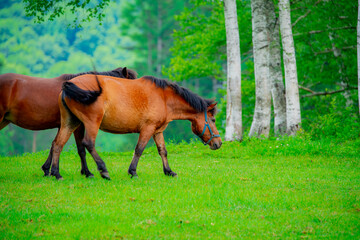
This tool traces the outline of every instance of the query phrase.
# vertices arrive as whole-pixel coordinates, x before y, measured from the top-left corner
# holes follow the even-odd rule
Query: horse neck
[[[194,119],[198,113],[194,108],[189,105],[182,97],[176,94],[172,91],[173,92],[169,94],[169,93],[165,94],[166,96],[166,101],[168,116],[169,120],[190,120],[190,121]]]

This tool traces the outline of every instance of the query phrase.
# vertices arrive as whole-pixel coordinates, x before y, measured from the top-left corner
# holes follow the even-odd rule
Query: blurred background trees
[[[226,41],[224,7],[221,1],[180,0],[150,1],[146,0],[110,1],[100,12],[100,23],[98,15],[90,21],[81,21],[82,13],[87,18],[86,14],[79,11],[72,13],[71,9],[65,10],[61,16],[40,24],[34,23],[34,18],[25,16],[24,3],[19,0],[5,0],[0,6],[0,73],[12,72],[34,76],[50,78],[66,73],[75,73],[92,70],[91,59],[95,63],[97,70],[105,71],[124,66],[136,70],[140,75],[152,75],[173,80],[207,98],[214,98],[219,101],[218,107],[217,124],[223,137],[226,120]],[[341,133],[349,138],[359,136],[358,123],[356,44],[357,2],[345,0],[291,0],[291,16],[296,56],[302,119],[302,128],[314,138],[337,136]],[[253,118],[255,103],[254,65],[252,39],[251,0],[237,1],[237,12],[241,44],[242,106],[244,137],[249,131]],[[0,154],[13,154],[32,151],[34,135],[32,131],[24,130],[12,125],[0,131]],[[98,148],[105,151],[120,151],[132,149],[137,136],[125,135],[113,135],[101,132],[97,141]],[[186,122],[175,122],[170,124],[165,133],[166,139],[176,142],[195,138]],[[36,136],[36,150],[48,149],[55,135],[56,130],[39,131]],[[275,17],[279,17],[278,1],[273,1],[275,6]],[[345,131],[341,126],[342,121],[348,124]],[[271,128],[275,125],[272,119]]]

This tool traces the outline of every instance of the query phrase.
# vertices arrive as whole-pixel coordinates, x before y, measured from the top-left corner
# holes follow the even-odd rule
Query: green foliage
[[[328,113],[318,116],[316,121],[310,126],[310,134],[311,138],[317,140],[322,139],[335,140],[340,142],[345,141],[358,139],[360,136],[360,120],[358,114],[352,109],[339,110],[342,108],[336,102],[333,98]]]
[[[357,21],[357,2],[353,1],[319,1],[307,0],[305,1],[296,1],[292,6],[292,20],[293,24],[297,22],[293,29],[297,61],[299,84],[308,88],[316,92],[330,92],[335,90],[346,89],[353,87],[357,85],[356,53],[356,36],[355,32]],[[341,93],[325,97],[304,97],[301,99],[302,111],[302,117],[306,120],[317,121],[318,117],[328,112],[328,107],[335,98],[337,105],[337,111],[344,115],[349,114],[347,107],[354,110],[352,114],[356,113],[357,103],[356,97],[357,93],[354,89],[347,92],[348,98]],[[300,94],[304,96],[310,93],[300,89]],[[348,102],[345,98],[353,99],[352,103]]]
[[[139,179],[132,179],[126,174],[133,152],[119,153],[104,152],[99,154],[105,159],[112,181],[103,180],[97,173],[94,179],[87,179],[80,175],[80,162],[75,151],[65,152],[61,154],[60,169],[65,181],[59,182],[52,178],[43,178],[40,167],[47,155],[47,151],[15,157],[0,158],[0,191],[7,194],[0,194],[0,238],[5,239],[41,238],[62,239],[185,239],[299,239],[303,238],[350,239],[358,239],[360,235],[359,223],[360,163],[359,141],[351,141],[340,145],[328,142],[309,141],[302,138],[287,138],[281,141],[252,139],[241,142],[226,142],[218,151],[212,151],[200,143],[167,145],[170,166],[179,176],[175,179],[164,176],[156,147],[146,149],[138,165]],[[89,160],[90,170],[96,173],[96,165]]]
[[[206,5],[202,3],[191,8],[187,8],[182,14],[177,16],[176,19],[180,24],[181,31],[174,31],[173,35],[174,39],[174,45],[170,50],[173,55],[170,63],[170,67],[163,70],[164,74],[175,80],[180,81],[194,77],[207,77],[211,76],[217,78],[221,77],[221,65],[224,60],[224,47],[226,43],[224,37],[225,33],[224,22],[224,16],[221,2],[213,2],[212,4]],[[216,54],[220,52],[223,54]]]
[[[88,22],[95,18],[101,23],[105,15],[102,10],[109,5],[110,0],[101,0],[97,1],[85,0],[84,1],[76,0],[67,1],[65,2],[61,0],[46,1],[30,0],[23,0],[25,6],[26,16],[35,18],[35,22],[40,23],[47,21],[53,21],[57,18],[61,17],[67,13],[73,13],[74,19],[72,25],[74,27],[81,27],[81,23]],[[84,15],[78,13],[82,12]]]
[[[180,29],[173,32],[174,40],[174,46],[171,48],[172,58],[169,66],[163,70],[164,74],[178,81],[191,78],[210,77],[214,77],[220,80],[225,80],[223,69],[226,63],[226,40],[225,25],[223,3],[220,1],[192,1],[192,6],[187,8],[179,15],[176,18],[180,25]],[[249,54],[247,50],[243,52],[243,49],[248,49],[251,44],[251,27],[249,32],[248,26],[251,26],[251,14],[249,1],[237,1],[238,9],[238,19],[241,42],[241,48],[244,59]],[[241,68],[246,69],[245,64]]]
[[[172,44],[172,39],[171,32],[178,27],[173,16],[183,10],[185,1],[181,0],[155,0],[133,0],[135,1],[130,1],[121,9],[123,18],[120,21],[120,27],[122,35],[126,36],[132,40],[120,45],[123,47],[130,50],[136,57],[134,60],[134,66],[141,75],[155,75],[159,77],[161,76],[161,69],[163,65],[168,64],[170,60],[169,55],[169,49]]]

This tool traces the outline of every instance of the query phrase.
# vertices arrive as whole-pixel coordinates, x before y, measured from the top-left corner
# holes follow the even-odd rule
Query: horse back
[[[123,133],[140,132],[144,126],[152,125],[157,128],[163,125],[166,120],[166,105],[162,88],[158,88],[153,84],[145,79],[139,79],[133,80],[103,76],[97,76],[102,88],[102,93],[94,104],[85,107],[75,103],[70,103],[70,105],[76,106],[76,114],[79,119],[83,118],[90,119],[95,119],[99,116],[86,116],[90,113],[102,114],[100,129],[108,132],[119,133]],[[96,77],[92,75],[86,75],[69,80],[81,88],[93,91],[99,89],[96,81]]]

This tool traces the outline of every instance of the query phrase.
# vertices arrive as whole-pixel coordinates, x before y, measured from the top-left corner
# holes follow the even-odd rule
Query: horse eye
[[[214,124],[216,120],[214,119],[212,119],[212,121]]]

